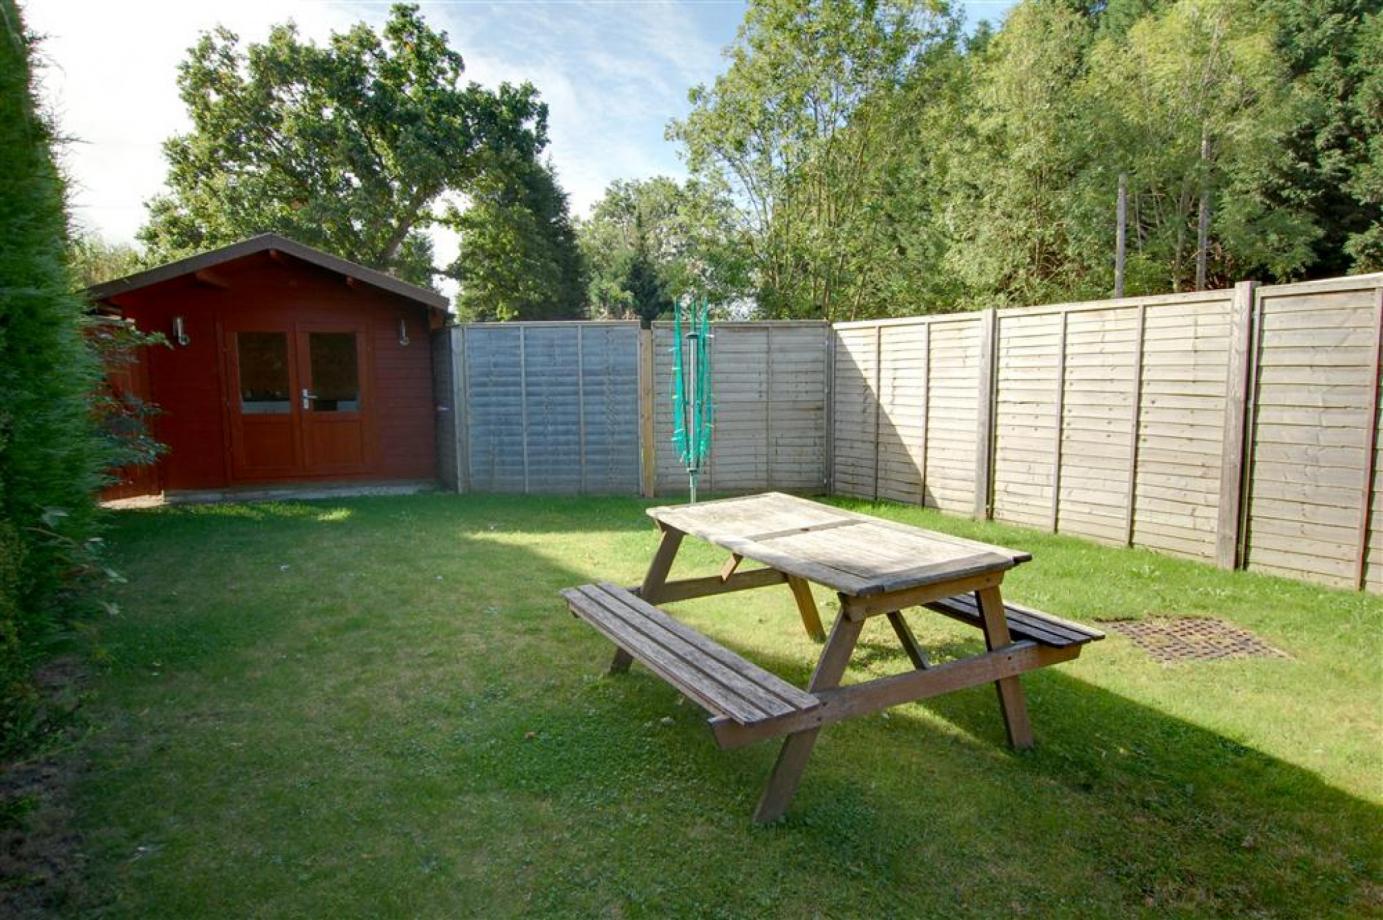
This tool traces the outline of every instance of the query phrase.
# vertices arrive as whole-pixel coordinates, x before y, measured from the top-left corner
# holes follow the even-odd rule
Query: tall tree
[[[1134,284],[1130,290],[1177,290],[1203,286],[1208,279],[1219,285],[1250,273],[1289,278],[1311,264],[1319,231],[1309,211],[1297,203],[1271,200],[1266,191],[1270,177],[1286,167],[1286,140],[1291,127],[1294,101],[1290,77],[1274,46],[1275,23],[1254,13],[1250,0],[1179,0],[1133,24],[1125,36],[1104,38],[1092,49],[1090,72],[1082,88],[1081,103],[1096,142],[1094,162],[1086,175],[1087,206],[1108,208],[1114,190],[1113,173],[1127,168],[1132,188]],[[1112,233],[1102,228],[1088,239],[1090,251],[1111,252]],[[1072,216],[1088,227],[1095,226],[1076,206]]]
[[[921,56],[953,39],[959,27],[955,17],[920,0],[757,0],[751,3],[734,45],[728,50],[729,67],[710,88],[698,87],[691,92],[692,111],[685,120],[670,125],[669,136],[682,142],[692,174],[737,203],[738,235],[752,267],[758,308],[764,315],[837,317],[850,314],[860,265],[857,250],[844,230],[866,201],[860,179],[888,135],[871,100],[900,83]]]
[[[76,282],[82,289],[136,272],[145,267],[145,259],[137,248],[126,243],[114,243],[92,232],[73,236],[69,246],[69,259]]]
[[[379,34],[363,23],[332,37],[324,47],[301,39],[292,23],[274,27],[266,42],[241,49],[237,36],[222,27],[202,36],[179,69],[178,86],[193,123],[192,131],[166,141],[169,191],[149,203],[150,220],[140,235],[155,257],[169,257],[234,241],[257,232],[276,231],[418,283],[430,284],[434,273],[430,241],[423,231],[440,219],[439,201],[469,192],[486,168],[531,162],[546,143],[546,109],[529,83],[489,90],[473,82],[462,85],[463,57],[448,47],[446,33],[429,28],[415,5],[395,5]]]
[[[689,294],[723,304],[743,298],[746,288],[745,267],[732,237],[733,211],[729,201],[694,180],[682,184],[662,176],[643,180],[613,181],[588,217],[578,225],[579,240],[590,271],[589,297],[593,313],[606,316],[636,315],[649,321],[670,307],[671,301]],[[637,272],[653,276],[666,304],[658,309],[647,299],[637,308],[632,279],[636,277],[633,264],[637,258],[647,264]]]
[[[575,319],[585,316],[586,273],[566,199],[550,166],[527,160],[486,171],[472,189],[470,206],[464,211],[450,210],[445,220],[460,233],[460,254],[446,272],[461,283],[456,305],[461,318],[472,321]]]

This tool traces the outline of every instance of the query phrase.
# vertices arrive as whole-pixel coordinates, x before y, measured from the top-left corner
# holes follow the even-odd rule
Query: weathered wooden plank
[[[1026,672],[1073,659],[1078,656],[1082,647],[1078,645],[1061,648],[1046,647],[1030,642],[1017,642],[986,654],[838,688],[824,688],[812,691],[821,704],[811,711],[762,721],[752,726],[741,726],[729,719],[713,719],[710,724],[718,745],[725,749],[738,748],[764,739],[795,732],[802,733],[844,720],[865,715],[905,703],[926,699],[974,686],[1014,677]]]

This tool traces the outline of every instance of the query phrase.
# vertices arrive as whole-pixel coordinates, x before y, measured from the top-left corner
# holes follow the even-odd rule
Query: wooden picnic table
[[[892,522],[780,493],[647,509],[661,531],[661,540],[641,585],[628,589],[605,583],[564,590],[570,609],[617,644],[612,673],[624,672],[636,658],[711,713],[710,725],[719,746],[729,749],[773,737],[786,737],[753,817],[768,822],[783,814],[792,799],[820,729],[827,724],[983,683],[994,683],[1011,746],[1030,748],[1033,738],[1019,674],[1077,657],[1085,643],[1104,637],[1099,631],[1004,601],[999,590],[1006,571],[1031,559],[1030,554]],[[779,584],[789,586],[807,633],[825,644],[807,688],[799,689],[675,620],[653,605]],[[921,606],[983,630],[986,652],[933,666],[909,629],[901,611]],[[842,687],[840,683],[866,619],[885,615],[912,664],[912,671]],[[683,539],[690,535],[723,548],[730,554],[719,574],[668,581],[668,576]],[[840,609],[828,636],[824,633],[810,583],[835,590]],[[740,570],[745,559],[763,567]]]

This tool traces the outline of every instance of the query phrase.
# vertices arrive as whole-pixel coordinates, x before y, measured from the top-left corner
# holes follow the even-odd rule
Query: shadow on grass
[[[1039,748],[1019,755],[1006,750],[993,690],[985,686],[826,728],[789,816],[773,828],[751,828],[748,817],[775,754],[776,742],[727,753],[715,749],[701,713],[645,671],[604,679],[611,646],[565,611],[556,589],[600,576],[633,580],[653,549],[654,537],[638,501],[433,496],[130,512],[120,518],[122,551],[146,558],[110,646],[130,705],[189,708],[167,715],[159,745],[141,748],[136,737],[103,740],[126,748],[119,777],[92,776],[90,798],[119,846],[107,846],[99,873],[149,908],[243,911],[272,892],[280,909],[312,911],[340,889],[362,906],[404,884],[399,863],[331,864],[333,852],[374,849],[398,827],[412,828],[409,847],[431,852],[461,840],[470,889],[443,875],[415,881],[418,898],[468,896],[487,906],[520,888],[524,910],[585,913],[631,908],[654,913],[992,913],[1013,908],[1051,913],[1348,914],[1377,909],[1380,808],[1321,782],[1313,773],[1053,668],[1025,677]],[[274,750],[200,748],[195,710],[235,700],[240,710],[217,718],[287,722]],[[609,532],[629,557],[573,564],[484,536],[509,531],[529,535]],[[255,846],[302,853],[323,865],[311,882],[238,852],[232,831],[242,823]],[[116,862],[149,834],[187,837],[167,852],[188,854],[186,864]],[[140,685],[152,667],[207,678],[204,699]],[[745,652],[759,664],[803,684],[813,663],[806,657]],[[907,662],[895,645],[870,641],[858,649],[856,663]],[[368,791],[346,805],[312,790],[344,787],[342,773]],[[241,676],[250,648],[274,651],[259,677]],[[313,826],[331,827],[349,810],[345,837],[313,838]],[[945,657],[972,653],[980,643],[963,641],[932,649]],[[222,801],[215,803],[189,778],[203,773]],[[327,654],[354,667],[325,674]],[[208,885],[231,900],[202,903]],[[298,732],[296,705],[315,715]]]
[[[1187,910],[1197,914],[1317,915],[1377,910],[1381,808],[1326,784],[1309,771],[1130,699],[1049,668],[1024,677],[1038,742],[1033,752],[1008,751],[994,690],[979,687],[825,728],[789,816],[773,828],[749,829],[749,816],[780,742],[772,740],[743,751],[718,752],[694,707],[660,730],[649,720],[666,712],[675,692],[638,668],[629,677],[599,678],[600,693],[580,693],[570,706],[549,709],[540,721],[566,755],[584,749],[601,752],[584,771],[545,771],[541,747],[524,750],[518,776],[557,799],[616,806],[636,814],[671,804],[691,826],[707,822],[733,836],[788,845],[779,858],[850,888],[867,876],[884,885],[904,880],[899,857],[935,867],[911,870],[940,897],[999,880],[1011,886],[1017,903],[1073,906],[1089,894],[1085,909],[1100,914],[1114,898],[1123,910]],[[803,683],[803,662],[748,653],[758,664]],[[981,644],[961,642],[927,650],[941,658],[975,653]],[[864,659],[906,661],[900,650],[864,646]],[[712,817],[679,806],[682,796],[721,813]],[[597,675],[607,662],[602,646],[586,666]],[[618,786],[608,784],[608,763],[617,763]],[[611,744],[612,734],[635,744]]]

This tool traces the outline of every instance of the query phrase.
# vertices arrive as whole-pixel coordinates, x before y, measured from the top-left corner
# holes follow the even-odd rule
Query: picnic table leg
[[[753,816],[755,823],[766,823],[775,820],[785,812],[796,791],[820,729],[813,728],[790,735],[785,739]],[[845,606],[842,599],[841,609],[807,688],[811,691],[835,688],[843,676],[863,626],[863,621],[850,620],[843,612]]]
[[[1015,749],[1031,748],[1034,742],[1024,694],[1019,677],[1015,675],[995,681],[995,685],[1010,745]],[[1011,642],[1000,589],[996,586],[977,591],[977,599],[983,620],[983,629],[988,649],[992,651]]]
[[[901,611],[892,611],[887,614],[887,619],[894,630],[902,646],[916,669],[925,670],[930,666],[925,654],[912,633],[905,620]]]
[[[658,596],[665,583],[684,536],[684,532],[670,526],[659,524],[662,534],[660,542],[640,587],[639,596],[650,604],[657,604],[659,600]],[[627,672],[633,659],[623,648],[617,648],[608,673],[612,675]]]
[[[803,625],[809,636],[816,642],[824,642],[826,637],[809,583],[805,579],[795,576],[787,576],[787,580],[796,602]]]

